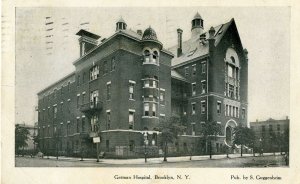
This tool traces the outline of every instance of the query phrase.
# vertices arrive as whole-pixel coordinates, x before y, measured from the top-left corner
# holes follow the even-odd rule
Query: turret
[[[203,20],[199,13],[197,12],[193,19],[191,23],[192,23],[191,34],[192,32],[192,38],[199,38],[199,35],[203,33],[204,26],[203,25]]]

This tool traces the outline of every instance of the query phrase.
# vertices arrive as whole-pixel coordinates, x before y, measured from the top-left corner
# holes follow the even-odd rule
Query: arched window
[[[233,56],[230,57],[230,58],[233,63],[235,63],[235,60]]]
[[[153,61],[154,63],[158,63],[158,53],[159,52],[155,51],[153,53]]]
[[[149,50],[145,50],[144,53],[144,62],[149,63],[150,61],[150,51]]]

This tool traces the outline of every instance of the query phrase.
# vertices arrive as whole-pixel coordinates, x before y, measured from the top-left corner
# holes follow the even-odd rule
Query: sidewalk
[[[144,158],[139,158],[137,159],[101,159],[99,160],[99,164],[123,164],[127,165],[134,164],[141,164],[145,165],[145,160]],[[192,158],[190,161],[190,156],[172,157],[167,157],[167,162],[171,163],[180,162],[198,161],[205,160],[209,160],[209,155],[203,155],[199,156],[192,156]],[[147,158],[147,162],[146,164],[156,164],[163,163],[163,157],[158,157],[160,158]],[[58,161],[61,160],[66,161],[77,162],[81,162],[80,158],[74,157],[68,157],[60,156],[62,157],[58,157]],[[224,155],[212,155],[212,160],[225,159],[227,159],[226,154],[222,154]],[[84,158],[82,162],[92,162],[96,163],[96,158]],[[240,158],[240,154],[229,154],[229,159],[234,158]],[[251,157],[254,155],[252,154],[243,154],[243,157]],[[264,153],[263,156],[268,156],[273,155],[273,153]],[[52,156],[49,156],[49,160],[56,160],[56,157]],[[42,158],[34,157],[37,159],[48,159],[48,157],[44,155],[44,158]],[[280,155],[280,153],[276,153],[276,155]],[[256,156],[260,156],[257,153]]]

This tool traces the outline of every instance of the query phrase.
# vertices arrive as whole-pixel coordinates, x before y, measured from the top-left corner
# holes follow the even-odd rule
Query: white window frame
[[[201,114],[205,114],[206,112],[206,101],[204,100],[202,101],[201,102]],[[204,108],[203,106],[204,103]]]
[[[195,96],[196,94],[196,82],[194,82],[190,85],[192,85],[192,96]]]
[[[192,113],[191,112],[192,115],[196,114],[196,102],[192,102],[191,105],[191,111]]]

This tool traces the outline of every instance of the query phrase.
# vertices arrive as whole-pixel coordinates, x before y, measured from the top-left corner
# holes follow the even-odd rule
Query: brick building
[[[205,32],[204,29],[204,21],[201,16],[197,13],[192,20],[191,38],[183,43],[182,38],[183,31],[177,28],[178,36],[178,44],[170,49],[174,53],[175,57],[172,61],[172,71],[176,77],[172,77],[172,92],[171,96],[172,108],[172,113],[187,117],[187,130],[186,135],[182,135],[176,146],[184,152],[195,148],[202,153],[207,153],[206,145],[199,145],[202,136],[201,129],[204,123],[216,122],[220,124],[222,133],[217,136],[217,140],[213,142],[213,148],[215,153],[224,152],[226,147],[232,147],[232,139],[233,129],[238,125],[247,126],[248,96],[248,65],[247,50],[243,48],[234,19],[232,19],[228,22],[211,28]]]
[[[52,152],[57,149],[62,154],[78,154],[84,151],[93,154],[95,147],[91,140],[99,131],[101,136],[100,150],[115,156],[137,156],[144,144],[143,132],[148,131],[149,149],[157,153],[159,149],[158,138],[159,132],[155,131],[159,121],[174,115],[179,116],[186,120],[187,130],[174,145],[174,151],[185,153],[192,146],[204,147],[195,143],[201,136],[201,124],[216,121],[222,125],[222,133],[214,144],[215,150],[219,153],[224,146],[231,146],[232,136],[232,129],[239,124],[247,125],[247,100],[248,66],[247,51],[243,49],[234,20],[215,27],[211,27],[208,32],[204,32],[204,22],[198,12],[192,20],[191,38],[183,43],[182,38],[183,31],[178,28],[178,44],[170,49],[165,49],[159,40],[154,30],[150,27],[144,31],[140,30],[134,31],[128,29],[125,21],[121,18],[116,24],[116,31],[112,36],[98,43],[100,36],[84,30],[78,32],[80,48],[80,58],[73,62],[75,71],[38,93],[38,126],[40,142],[39,148],[47,152]]]
[[[279,120],[275,120],[271,118],[265,121],[260,121],[250,122],[250,128],[255,131],[256,146],[254,146],[258,149],[262,149],[263,152],[288,152],[289,150],[288,140],[289,138],[289,120],[287,116],[286,119]]]

